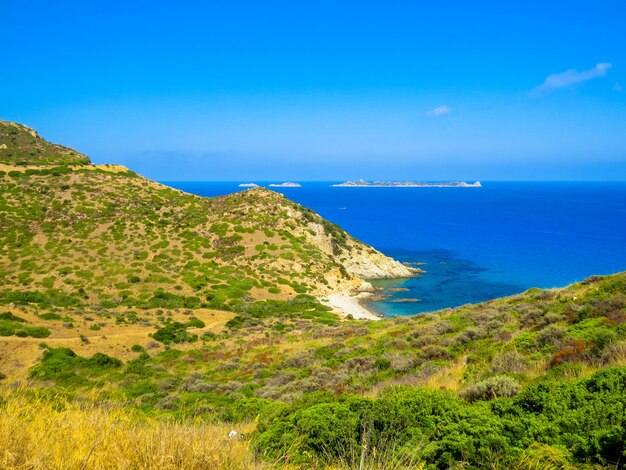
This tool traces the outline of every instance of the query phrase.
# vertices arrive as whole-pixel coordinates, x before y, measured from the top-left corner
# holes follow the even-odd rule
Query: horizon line
[[[586,180],[576,179],[563,179],[555,180],[547,179],[543,180],[535,179],[520,180],[504,179],[500,180],[488,179],[431,179],[427,180],[407,179],[373,179],[367,181],[402,182],[422,182],[426,183],[457,182],[472,182],[479,181],[482,183],[626,183],[626,179],[590,179]],[[179,182],[226,183],[240,184],[253,183],[279,183],[286,182],[309,183],[332,183],[350,181],[356,180],[336,179],[317,179],[315,180],[297,179],[264,180],[260,179],[220,180],[209,179],[205,180],[199,179],[153,179],[160,183]]]

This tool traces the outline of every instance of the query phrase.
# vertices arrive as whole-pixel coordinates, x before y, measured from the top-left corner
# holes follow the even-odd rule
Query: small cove
[[[368,303],[368,307],[386,316],[409,315],[512,295],[532,287],[550,288],[564,286],[595,274],[608,274],[626,270],[626,183],[564,182],[483,182],[483,188],[339,188],[330,186],[334,182],[301,182],[302,188],[272,188],[339,225],[354,236],[400,261],[414,263],[426,271],[421,277],[402,280],[374,281],[377,287],[407,288],[399,292],[381,291],[390,296],[384,301]],[[239,182],[164,182],[170,186],[202,196],[215,196],[240,191]],[[420,299],[412,302],[398,302],[397,299]]]

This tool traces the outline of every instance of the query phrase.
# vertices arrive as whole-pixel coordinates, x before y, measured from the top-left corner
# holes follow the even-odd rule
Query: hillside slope
[[[260,460],[296,464],[293,468],[358,468],[359,454],[381,459],[365,468],[381,468],[386,461],[396,468],[466,468],[521,469],[542,468],[553,459],[563,468],[621,468],[626,446],[626,273],[605,277],[595,277],[563,289],[545,290],[533,289],[516,296],[408,318],[389,319],[376,322],[315,322],[300,315],[256,310],[220,318],[218,312],[177,309],[63,309],[30,305],[10,308],[12,314],[0,314],[0,331],[15,330],[14,335],[0,341],[0,372],[27,372],[32,385],[81,396],[94,388],[105,403],[124,403],[131,414],[138,410],[151,416],[229,423],[238,430],[251,420],[259,424],[251,437]],[[293,313],[309,307],[304,304],[293,304]],[[50,336],[40,335],[34,328],[46,328]]]
[[[90,158],[70,148],[48,142],[40,137],[35,130],[21,124],[0,120],[0,163],[23,165],[48,165],[52,164],[77,165],[90,164]]]
[[[0,145],[8,145],[13,153],[9,158],[0,152],[0,302],[70,305],[133,306],[168,306],[234,308],[242,303],[266,299],[288,300],[305,293],[321,298],[332,293],[350,293],[368,289],[367,278],[411,276],[414,271],[355,239],[335,225],[277,193],[259,187],[224,197],[202,198],[152,182],[120,166],[76,164],[83,161],[69,159],[63,147],[50,144],[19,125],[0,122]],[[15,145],[26,152],[33,148],[43,149],[30,160],[40,165],[12,165],[17,154]],[[9,137],[15,128],[20,131],[18,138]]]

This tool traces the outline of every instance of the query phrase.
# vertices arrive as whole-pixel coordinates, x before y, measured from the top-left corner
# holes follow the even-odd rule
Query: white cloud
[[[435,117],[436,116],[440,116],[448,114],[452,112],[452,110],[449,106],[445,105],[444,105],[436,107],[432,110],[427,112],[426,115],[429,116]]]
[[[612,66],[612,63],[600,63],[590,70],[578,71],[571,69],[561,73],[549,75],[542,84],[531,91],[531,94],[535,96],[542,96],[554,90],[570,87],[576,84],[600,77],[604,77]]]

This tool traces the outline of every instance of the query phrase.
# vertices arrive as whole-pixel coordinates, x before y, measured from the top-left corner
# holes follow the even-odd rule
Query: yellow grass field
[[[52,347],[67,347],[84,356],[91,356],[99,351],[125,361],[137,356],[130,349],[135,343],[145,347],[151,339],[148,335],[157,329],[152,325],[136,324],[116,324],[115,319],[97,317],[95,322],[86,322],[83,317],[69,310],[59,312],[62,316],[73,319],[72,329],[65,328],[62,321],[50,321],[44,322],[37,317],[38,309],[28,307],[4,307],[2,311],[11,313],[25,319],[30,323],[45,326],[52,332],[48,338],[40,339],[36,338],[0,337],[0,369],[6,376],[7,382],[28,380],[28,368],[37,363],[43,353],[38,344],[43,342]],[[210,332],[218,333],[224,330],[226,322],[235,315],[230,312],[208,309],[195,309],[193,314],[205,323],[206,327],[193,329],[194,333],[199,334]],[[172,321],[184,321],[188,318],[180,312],[169,311]],[[182,350],[193,348],[192,344],[182,344],[177,347]],[[98,331],[92,331],[89,327],[95,323],[102,325]],[[147,310],[142,313],[147,317],[153,317],[156,312]],[[125,314],[125,309],[117,309],[114,313]]]
[[[270,467],[255,462],[245,435],[254,428],[254,424],[236,425],[238,435],[232,438],[228,437],[232,427],[226,424],[164,422],[138,415],[129,409],[114,405],[94,405],[92,401],[87,402],[67,401],[56,397],[53,401],[37,397],[27,397],[24,391],[4,389],[0,393],[0,469],[186,469],[258,469]]]
[[[247,437],[255,428],[255,423],[239,424],[167,421],[148,417],[121,405],[108,402],[97,402],[97,393],[91,393],[83,399],[69,400],[48,394],[43,390],[6,388],[0,389],[0,469],[57,470],[83,469],[96,470],[118,469],[165,470],[267,470],[279,468],[287,470],[302,469],[287,462],[262,462],[254,455]],[[319,466],[327,470],[402,470],[424,470],[424,462],[409,460],[391,463],[382,455],[371,455],[366,459],[361,459],[356,455],[347,455],[343,462],[335,466]],[[234,437],[229,435],[234,429],[237,433]]]

